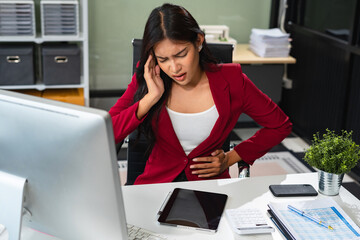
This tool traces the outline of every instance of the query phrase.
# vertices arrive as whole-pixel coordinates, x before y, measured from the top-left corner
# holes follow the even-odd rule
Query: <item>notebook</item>
[[[300,201],[276,203],[269,203],[269,212],[275,224],[288,239],[305,240],[312,239],[312,240],[335,239],[360,239],[360,229],[352,220],[334,200],[330,198],[321,198],[316,200],[304,201]],[[288,205],[293,206],[311,216],[333,227],[333,230],[329,229],[294,212],[288,209]]]

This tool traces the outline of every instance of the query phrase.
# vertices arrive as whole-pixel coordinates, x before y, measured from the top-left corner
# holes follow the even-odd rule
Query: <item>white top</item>
[[[210,108],[202,112],[196,113],[182,113],[176,112],[166,107],[172,123],[175,132],[186,154],[187,155],[202,142],[208,137],[215,124],[215,123],[219,116],[218,112],[215,105]]]

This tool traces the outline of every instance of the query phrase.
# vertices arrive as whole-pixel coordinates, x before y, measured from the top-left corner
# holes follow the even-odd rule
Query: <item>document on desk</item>
[[[276,203],[269,203],[268,205],[273,215],[285,229],[285,232],[290,233],[292,239],[301,240],[305,240],[344,239],[360,239],[360,229],[342,209],[332,198],[321,198],[316,200],[304,201],[299,201]],[[333,230],[329,229],[294,212],[289,209],[287,205],[291,205],[316,219],[320,220],[326,224],[331,226]]]

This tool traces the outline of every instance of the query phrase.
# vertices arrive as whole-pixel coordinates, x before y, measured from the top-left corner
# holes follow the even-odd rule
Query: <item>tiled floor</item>
[[[250,176],[257,176],[276,175],[309,172],[315,171],[303,160],[304,152],[309,146],[303,139],[292,133],[278,145],[272,148],[269,153],[268,153],[261,158],[256,160],[250,169]],[[232,146],[233,146],[250,137],[260,128],[251,123],[239,123],[230,136]],[[360,199],[360,188],[359,184],[346,174],[342,185],[346,188]],[[120,159],[119,163],[120,167],[122,182],[126,183],[126,150],[127,146],[124,144],[121,150]],[[233,177],[238,177],[237,165],[233,165],[230,169],[230,175]]]

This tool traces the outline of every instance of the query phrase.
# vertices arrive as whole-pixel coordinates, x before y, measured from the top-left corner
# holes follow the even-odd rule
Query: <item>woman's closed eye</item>
[[[182,58],[187,56],[187,51],[186,53],[182,53],[178,55],[175,55],[176,58]],[[167,61],[169,59],[167,58],[162,58],[158,57],[158,61],[161,63],[163,63]]]
[[[168,58],[159,58],[158,56],[158,60],[160,63],[164,63],[167,59]]]
[[[177,58],[181,58],[186,57],[188,53],[188,49],[186,48],[184,48],[184,49],[177,53],[178,54],[173,55],[173,57]],[[168,57],[166,57],[156,56],[157,60],[161,63],[163,63],[167,61],[168,59]]]
[[[180,57],[181,58],[187,56],[187,53],[189,52],[181,52],[181,53],[176,55],[176,57]]]

